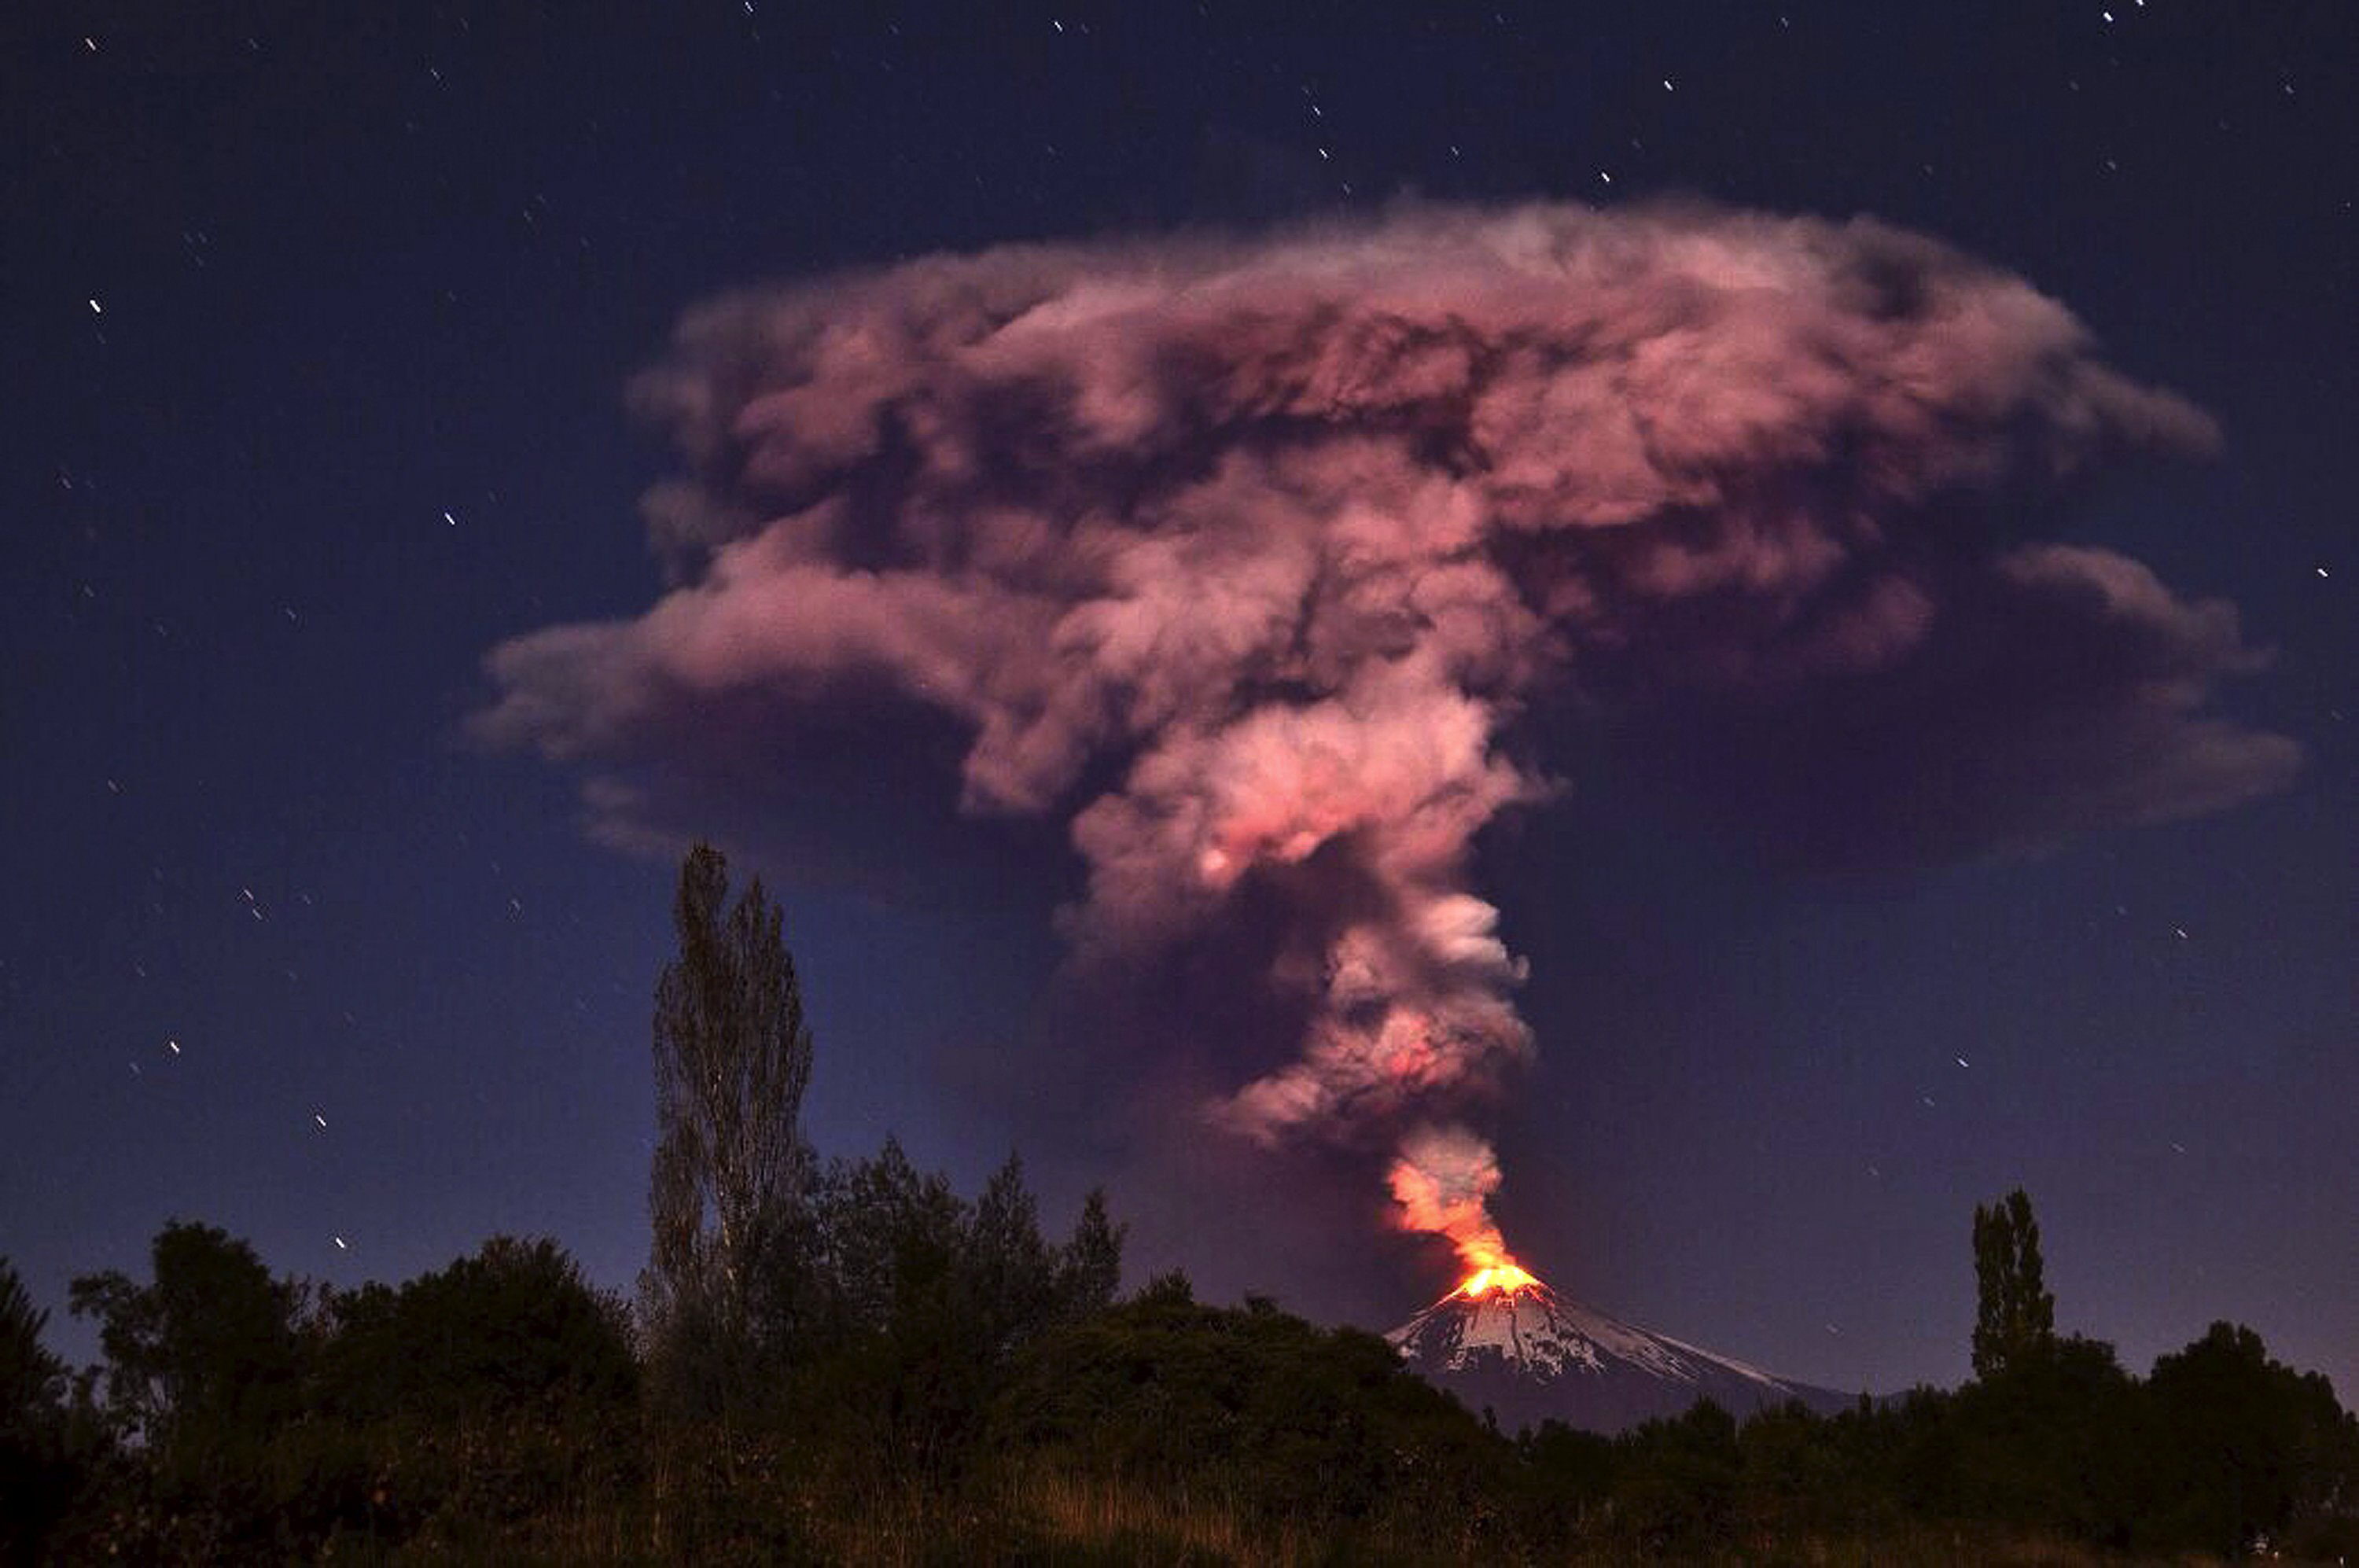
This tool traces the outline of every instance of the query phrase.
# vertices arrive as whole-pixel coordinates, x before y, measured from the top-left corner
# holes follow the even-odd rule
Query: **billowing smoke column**
[[[1489,1200],[1503,1180],[1490,1144],[1463,1128],[1426,1128],[1416,1129],[1403,1141],[1387,1180],[1402,1224],[1408,1228],[1443,1236],[1454,1246],[1466,1267],[1476,1273],[1513,1265],[1513,1258],[1489,1210]]]
[[[1487,822],[1550,789],[1502,736],[1542,692],[1603,705],[1699,691],[1738,706],[1917,670],[1952,768],[1947,847],[2031,843],[2074,827],[2201,811],[2274,787],[2295,763],[2291,745],[2204,713],[2219,677],[2251,663],[2228,606],[2179,600],[2136,563],[2106,550],[2013,539],[2024,506],[2124,452],[2205,449],[2214,433],[2197,409],[2105,369],[2070,314],[2018,280],[1894,229],[1680,208],[1624,214],[1538,207],[1405,210],[1379,223],[1273,235],[1006,248],[729,299],[692,314],[637,400],[672,435],[689,472],[647,497],[649,526],[676,585],[637,619],[535,631],[491,656],[499,700],[477,723],[492,740],[619,767],[697,737],[678,715],[751,691],[787,708],[889,691],[970,725],[962,798],[973,811],[1067,813],[1089,882],[1071,924],[1084,955],[1116,962],[1203,929],[1251,882],[1287,910],[1288,959],[1264,978],[1309,974],[1308,1024],[1297,1058],[1214,1107],[1245,1136],[1387,1139],[1401,1223],[1449,1236],[1473,1265],[1506,1255],[1487,1206],[1499,1175],[1489,1146],[1462,1125],[1533,1045],[1509,998],[1522,970],[1469,879],[1470,847]],[[2017,674],[2054,652],[2051,677],[1977,682],[1978,648],[2004,644]],[[592,800],[627,813],[636,797],[607,779]]]

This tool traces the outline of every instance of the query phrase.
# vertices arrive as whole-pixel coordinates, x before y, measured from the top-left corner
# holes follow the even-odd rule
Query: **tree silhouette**
[[[139,1440],[164,1464],[210,1471],[229,1449],[259,1444],[299,1406],[304,1349],[298,1321],[305,1293],[296,1282],[275,1279],[250,1245],[213,1226],[171,1221],[153,1238],[151,1283],[141,1285],[114,1270],[75,1278],[69,1300],[74,1315],[94,1317],[100,1324],[108,1413],[125,1433]]]
[[[637,1380],[622,1306],[587,1284],[573,1259],[553,1241],[496,1236],[473,1254],[395,1288],[374,1282],[330,1299],[328,1317],[333,1332],[323,1350],[317,1400],[346,1419],[363,1422],[406,1417],[444,1422],[487,1415],[510,1417],[580,1409],[609,1412],[630,1407]]]
[[[1991,1377],[2054,1344],[2054,1301],[2044,1287],[2038,1230],[2027,1194],[2018,1187],[1995,1205],[1976,1207],[1973,1231],[1978,1295],[1977,1319],[1973,1336],[1973,1366],[1978,1378]]]
[[[1112,1303],[1119,1285],[1123,1249],[1128,1227],[1111,1221],[1103,1190],[1093,1189],[1087,1196],[1073,1232],[1058,1263],[1059,1290],[1068,1312],[1081,1313],[1101,1310]]]
[[[812,1051],[798,975],[782,937],[782,917],[756,879],[730,908],[725,857],[701,843],[682,862],[674,910],[679,951],[658,982],[653,1030],[658,1136],[651,1173],[652,1253],[647,1296],[657,1345],[679,1352],[696,1343],[720,1355],[686,1382],[705,1384],[701,1405],[738,1378],[730,1365],[751,1350],[759,1330],[757,1309],[794,1226],[810,1160],[799,1129],[799,1107],[809,1081]]]
[[[49,1313],[36,1308],[11,1264],[0,1257],[0,1563],[33,1563],[48,1559],[43,1538],[72,1499],[76,1478],[66,1454],[65,1367],[40,1342]]]
[[[71,1310],[98,1322],[104,1363],[103,1419],[124,1452],[136,1454],[136,1483],[124,1510],[158,1531],[124,1552],[131,1561],[255,1561],[290,1516],[280,1440],[302,1425],[315,1345],[310,1291],[298,1280],[275,1279],[250,1245],[215,1227],[177,1221],[167,1224],[151,1243],[152,1280],[143,1284],[114,1270],[74,1278],[69,1290]]]
[[[57,1419],[65,1386],[64,1366],[40,1342],[49,1313],[35,1307],[11,1263],[0,1257],[0,1441],[14,1443]]]
[[[990,1408],[980,1447],[998,1465],[1055,1476],[1060,1484],[1115,1483],[1161,1496],[1225,1499],[1261,1538],[1282,1527],[1310,1529],[1334,1546],[1327,1561],[1472,1561],[1495,1509],[1483,1489],[1515,1471],[1513,1449],[1451,1398],[1409,1372],[1386,1341],[1353,1328],[1324,1329],[1262,1302],[1234,1309],[1199,1305],[1180,1276],[1164,1275],[1129,1301],[1056,1325],[1023,1346]],[[1418,1551],[1354,1552],[1350,1532],[1384,1518],[1413,1530]]]
[[[2244,1551],[2258,1534],[2281,1530],[2305,1511],[2330,1513],[2348,1504],[2348,1490],[2359,1477],[2359,1430],[2342,1410],[2326,1377],[2299,1372],[2270,1358],[2259,1335],[2248,1327],[2217,1321],[2201,1339],[2156,1360],[2147,1387],[2157,1442],[2152,1460],[2150,1517],[2162,1539],[2232,1554]]]

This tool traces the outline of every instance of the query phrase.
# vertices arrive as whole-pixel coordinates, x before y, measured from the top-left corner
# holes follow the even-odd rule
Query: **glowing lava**
[[[1536,1277],[1511,1260],[1504,1260],[1477,1269],[1459,1286],[1459,1293],[1470,1299],[1479,1298],[1494,1290],[1508,1295],[1540,1283]]]

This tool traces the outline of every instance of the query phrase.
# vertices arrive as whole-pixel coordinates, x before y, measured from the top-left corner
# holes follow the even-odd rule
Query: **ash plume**
[[[1625,213],[1535,206],[1404,209],[1382,220],[1259,235],[1016,246],[731,297],[693,312],[635,397],[685,463],[644,506],[672,586],[637,617],[532,631],[495,649],[480,735],[592,767],[592,826],[621,842],[662,830],[664,768],[682,754],[738,755],[720,714],[915,702],[963,726],[962,807],[1066,819],[1088,878],[1067,925],[1082,963],[1119,965],[1214,923],[1248,886],[1287,912],[1259,984],[1299,991],[1308,1020],[1294,1060],[1228,1094],[1212,1111],[1245,1137],[1392,1146],[1397,1216],[1405,1225],[1494,1247],[1492,1151],[1464,1126],[1534,1045],[1510,998],[1522,971],[1468,871],[1484,825],[1555,792],[1522,717],[1541,699],[1581,712],[1701,716],[1821,799],[1857,796],[1859,833],[1897,858],[2033,846],[2076,829],[2204,812],[2278,787],[2296,748],[2211,711],[2221,679],[2255,664],[2229,605],[2183,600],[2124,555],[2032,538],[2035,524],[2126,455],[2206,452],[2217,436],[2199,409],[2109,370],[2070,313],[2018,279],[1897,229],[1677,206]],[[1735,812],[1773,779],[1713,770]]]
[[[1419,1127],[1404,1138],[1386,1179],[1401,1224],[1408,1229],[1441,1236],[1454,1247],[1462,1264],[1471,1271],[1495,1267],[1511,1259],[1505,1240],[1490,1212],[1490,1199],[1503,1181],[1495,1152],[1487,1142],[1462,1127]]]

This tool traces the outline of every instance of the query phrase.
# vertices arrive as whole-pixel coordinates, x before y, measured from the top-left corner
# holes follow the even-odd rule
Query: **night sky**
[[[823,1153],[867,1152],[887,1133],[966,1185],[1018,1147],[1055,1225],[1094,1183],[1133,1224],[1130,1266],[1382,1329],[1453,1283],[1449,1248],[1396,1226],[1385,1169],[1429,1114],[1496,1146],[1495,1216],[1522,1262],[1595,1306],[1820,1385],[1886,1389],[1966,1373],[1972,1207],[2021,1183],[2038,1207],[2060,1325],[2114,1341],[2135,1369],[2226,1317],[2359,1392],[2354,517],[2359,477],[2359,22],[2343,2],[1283,8],[1221,5],[830,8],[732,3],[654,7],[414,6],[393,21],[295,5],[16,7],[0,28],[0,299],[8,371],[0,537],[0,1243],[82,1356],[61,1302],[71,1275],[137,1263],[169,1216],[223,1225],[279,1269],[341,1283],[412,1276],[499,1232],[553,1235],[620,1289],[646,1260],[650,1002],[680,842],[709,833],[782,901],[819,1040],[806,1126]],[[752,582],[756,617],[824,619],[783,550],[728,552],[770,515],[841,504],[845,572],[908,567],[906,528],[980,528],[981,506],[1149,513],[1239,452],[1320,452],[1316,496],[1395,517],[1421,476],[1520,474],[1514,506],[1646,509],[1590,441],[1603,405],[1511,434],[1369,391],[1451,372],[1369,348],[1309,412],[1205,413],[1189,398],[1290,373],[1237,322],[1332,322],[1375,298],[1408,299],[1491,354],[1565,331],[1645,345],[1658,308],[1706,313],[1683,361],[1716,399],[1795,377],[1783,334],[1932,327],[1840,379],[1839,439],[1781,455],[1791,420],[1708,440],[1693,398],[1648,408],[1653,459],[1693,438],[1715,480],[1627,555],[1540,531],[1518,593],[1561,592],[1568,648],[1538,674],[1473,661],[1485,729],[1470,753],[1544,789],[1485,805],[1429,861],[1389,817],[1174,916],[1162,861],[1094,882],[1071,818],[1186,721],[1142,723],[1059,771],[977,742],[977,724],[1071,686],[963,691],[973,671],[1020,667],[1021,620],[950,605],[911,650],[912,599],[866,606],[690,698],[675,685],[746,646],[650,615],[674,588]],[[1415,968],[1418,1005],[1472,1019],[1438,1088],[1332,1105],[1287,1073],[1311,1011],[1292,937],[1367,906],[1482,949],[1486,903],[1506,950]],[[1756,624],[1713,551],[1773,516],[1847,552],[1816,606]],[[931,338],[969,284],[1056,301],[1059,324],[953,387]],[[744,344],[861,316],[918,325],[796,403]],[[1613,277],[1535,305],[1499,278],[1498,237],[1538,225]],[[952,434],[829,432],[930,398],[990,429],[973,489],[927,487]],[[1240,478],[1206,529],[1275,550],[1267,486]],[[693,443],[737,415],[785,432],[740,470]],[[1093,446],[1025,399],[1095,376]],[[1441,697],[1386,688],[1401,735],[1430,736]],[[1165,580],[1221,623],[1222,590],[1175,564]],[[1756,265],[1767,303],[1697,306]],[[1346,746],[1341,788],[1392,775]],[[926,581],[989,552],[962,533]],[[1737,326],[1781,346],[1721,361]],[[2033,389],[1985,409],[1979,376]]]

